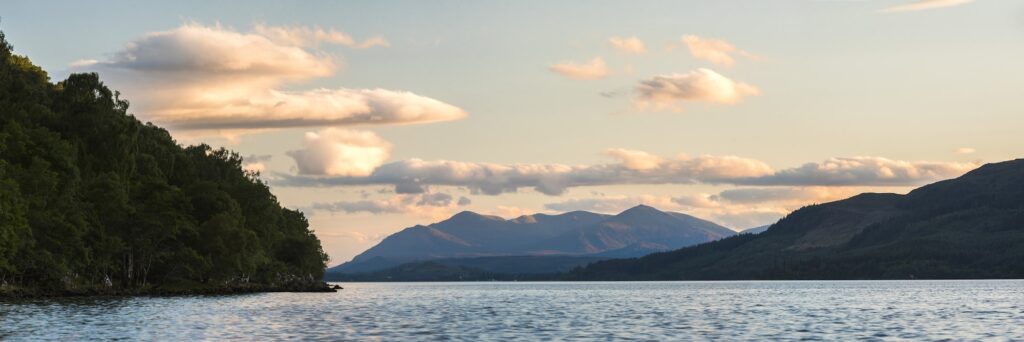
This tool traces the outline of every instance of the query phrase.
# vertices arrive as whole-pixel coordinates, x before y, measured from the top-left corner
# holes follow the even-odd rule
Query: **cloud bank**
[[[775,170],[762,161],[735,156],[715,156],[711,155],[660,157],[645,152],[623,149],[611,149],[606,152],[617,160],[613,163],[586,165],[544,164],[511,164],[411,159],[384,164],[364,176],[316,177],[300,175],[279,175],[277,185],[312,187],[379,185],[393,186],[396,193],[405,194],[426,193],[430,187],[439,186],[465,187],[474,193],[489,195],[516,192],[523,188],[531,188],[546,195],[560,195],[570,188],[592,186],[638,184],[725,184],[755,186],[912,186],[958,176],[978,166],[979,164],[924,161],[904,161],[875,157],[859,157],[833,158],[792,168]]]

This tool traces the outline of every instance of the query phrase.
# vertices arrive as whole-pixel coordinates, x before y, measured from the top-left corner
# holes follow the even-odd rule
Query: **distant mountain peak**
[[[483,215],[469,211],[463,211],[445,220],[417,229],[406,229],[388,237],[375,246],[355,257],[352,262],[341,265],[334,271],[353,272],[380,269],[411,261],[450,258],[511,256],[516,255],[549,255],[607,257],[634,257],[654,252],[682,247],[730,236],[736,233],[714,223],[680,214],[664,212],[646,205],[638,205],[614,216],[583,211],[573,211],[560,214],[542,214],[524,215],[507,220],[494,216]],[[596,254],[614,250],[607,255]]]
[[[664,212],[653,207],[643,204],[639,204],[620,213],[620,215],[630,213],[664,213]]]
[[[534,215],[523,215],[511,220],[512,222],[526,224],[537,223],[538,221],[536,216]]]
[[[669,214],[665,212],[650,206],[641,204],[628,209],[614,216],[614,217],[619,218],[647,217],[662,217],[669,216]]]
[[[473,220],[475,221],[482,220],[501,221],[505,221],[501,217],[489,215],[483,215],[475,212],[469,211],[462,211],[450,217],[447,221],[452,221],[452,222]]]

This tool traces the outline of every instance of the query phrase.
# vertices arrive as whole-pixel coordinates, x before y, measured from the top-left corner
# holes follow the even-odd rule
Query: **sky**
[[[123,94],[137,118],[168,128],[178,143],[223,146],[244,155],[248,169],[259,171],[283,205],[304,211],[335,265],[341,263],[405,227],[436,222],[464,209],[504,217],[576,210],[615,213],[638,204],[691,214],[738,230],[771,223],[795,209],[867,192],[906,192],[920,185],[960,175],[982,164],[1024,157],[1022,90],[1024,65],[1024,2],[1009,0],[533,1],[182,1],[157,3],[130,1],[57,2],[12,0],[0,3],[0,25],[17,53],[27,55],[56,81],[74,72],[98,72],[107,85]]]

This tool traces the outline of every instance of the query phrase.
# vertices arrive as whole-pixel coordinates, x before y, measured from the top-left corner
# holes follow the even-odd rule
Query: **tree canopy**
[[[66,80],[51,84],[48,74],[25,57],[17,55],[0,32],[0,227],[0,283],[29,287],[74,288],[88,285],[121,288],[157,287],[169,284],[230,284],[238,282],[270,284],[291,279],[319,280],[328,259],[302,212],[283,208],[257,173],[243,170],[241,156],[229,150],[202,145],[182,147],[162,128],[142,122],[128,112],[129,102],[104,85],[96,73],[71,74]]]

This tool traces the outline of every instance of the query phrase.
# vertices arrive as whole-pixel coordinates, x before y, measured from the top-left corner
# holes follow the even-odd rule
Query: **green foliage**
[[[254,282],[266,284],[297,279],[321,279],[327,259],[318,239],[311,233],[303,213],[283,208],[257,175],[242,170],[242,160],[237,153],[204,145],[180,147],[164,129],[141,122],[127,112],[128,103],[104,85],[97,74],[74,74],[56,84],[50,83],[48,75],[24,57],[15,55],[0,32],[0,230],[0,284],[11,283],[26,287],[66,289],[84,286],[109,286],[113,288],[151,288],[169,284],[228,284]]]

